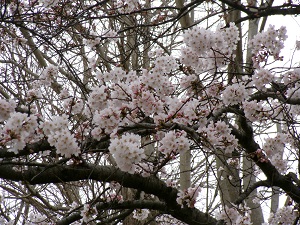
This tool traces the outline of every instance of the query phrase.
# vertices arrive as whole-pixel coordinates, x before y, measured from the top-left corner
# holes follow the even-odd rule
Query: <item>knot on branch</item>
[[[256,151],[248,154],[248,155],[253,161],[258,162],[265,163],[269,162],[269,160],[265,153],[264,153],[262,149],[257,149]]]
[[[300,188],[300,180],[298,179],[296,174],[292,172],[289,172],[286,176],[288,179],[292,181]]]

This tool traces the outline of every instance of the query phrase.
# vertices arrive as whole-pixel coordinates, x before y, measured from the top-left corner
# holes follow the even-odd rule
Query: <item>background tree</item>
[[[1,3],[0,38],[0,110],[0,171],[2,195],[0,208],[1,224],[241,224],[298,224],[298,204],[300,200],[299,177],[299,147],[300,71],[292,60],[287,67],[280,64],[283,59],[282,50],[287,36],[285,27],[266,26],[266,19],[273,15],[297,15],[300,11],[299,2],[251,1],[232,1],[228,0],[212,1],[149,1],[128,0],[112,1],[63,1],[59,0],[31,1],[5,0]],[[268,204],[272,206],[269,220],[266,210]],[[279,204],[279,196],[287,200],[285,204]]]

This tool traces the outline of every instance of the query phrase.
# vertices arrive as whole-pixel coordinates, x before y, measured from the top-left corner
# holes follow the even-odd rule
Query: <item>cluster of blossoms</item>
[[[110,192],[107,194],[106,199],[107,202],[115,202],[122,203],[124,200],[122,195],[120,194],[121,188],[122,187],[118,182],[112,181],[109,186],[110,186]]]
[[[198,109],[198,105],[201,103],[196,99],[190,99],[184,100],[186,99],[172,98],[166,98],[164,102],[164,106],[168,106],[168,110],[166,114],[162,112],[158,113],[154,116],[154,120],[156,124],[160,124],[162,122],[167,122],[171,121],[177,123],[187,125],[192,125],[194,121],[199,120],[199,115],[197,114],[203,114],[203,117],[205,117],[205,112],[200,112]]]
[[[217,81],[213,81],[206,87],[205,92],[209,97],[219,97],[221,92],[224,88],[224,84]]]
[[[164,55],[164,50],[162,49],[155,49],[153,50],[148,52],[148,56],[152,59],[154,58],[155,60],[155,57],[159,57]]]
[[[261,149],[257,149],[257,150],[249,154],[249,158],[250,156],[251,158],[256,160],[262,163],[266,163],[270,161],[269,160],[267,156],[263,150]]]
[[[175,58],[171,56],[161,56],[154,60],[154,67],[149,71],[143,70],[143,75],[140,80],[141,82],[149,87],[149,89],[153,89],[160,98],[164,98],[164,96],[167,96],[174,92],[175,90],[174,86],[167,75],[167,74],[171,74],[172,72],[178,68],[178,64],[176,62]]]
[[[256,198],[253,198],[252,202],[257,205],[260,205],[262,200],[264,200],[264,197],[262,193],[260,191],[259,193],[258,191],[257,196],[254,197]]]
[[[275,60],[281,60],[280,53],[284,46],[283,42],[287,39],[286,30],[286,28],[282,26],[277,31],[273,25],[270,25],[268,29],[266,31],[259,33],[254,36],[254,38],[249,41],[249,47],[252,48],[252,52],[254,55],[253,59],[254,65],[254,66],[258,68],[259,67],[259,63],[264,62],[268,59],[269,56],[273,56]]]
[[[32,89],[28,91],[26,95],[26,101],[29,102],[33,102],[31,101],[36,100],[42,98],[42,94],[40,90],[38,89]]]
[[[96,87],[92,88],[92,90],[88,99],[87,105],[88,103],[89,109],[93,112],[97,111],[95,110],[100,110],[104,109],[107,105],[108,94],[107,93],[107,88],[104,86],[100,86],[102,87]],[[88,112],[86,109],[85,114],[89,115],[89,110]]]
[[[40,76],[40,80],[41,84],[43,84],[47,86],[49,86],[52,82],[54,78],[55,80],[57,76],[59,71],[58,67],[53,65],[48,65],[50,66],[46,67]]]
[[[168,57],[164,60],[159,60],[154,62],[155,66],[149,71],[143,70],[140,77],[134,72],[126,73],[122,68],[116,68],[109,72],[102,74],[98,73],[97,78],[104,84],[99,87],[94,87],[88,99],[88,108],[93,114],[98,110],[97,116],[99,119],[99,114],[106,116],[113,115],[109,112],[100,112],[106,108],[115,108],[113,116],[122,114],[122,120],[126,117],[127,112],[130,112],[131,121],[134,121],[137,116],[141,110],[143,115],[150,116],[157,113],[157,122],[168,120],[169,116],[164,112],[164,107],[173,107],[174,101],[178,101],[176,109],[172,109],[174,113],[170,116],[173,116],[185,103],[176,98],[172,98],[166,97],[174,91],[174,86],[171,82],[166,74],[171,72],[175,65],[175,59],[171,57]],[[100,133],[100,125],[97,132],[95,129],[95,133]],[[89,115],[88,110],[86,110],[84,114]],[[118,121],[121,123],[125,121]],[[104,128],[107,128],[106,124]]]
[[[289,88],[286,93],[287,97],[290,98],[296,99],[300,99],[300,85],[299,80],[298,82],[294,82],[296,83],[292,86],[294,87]],[[300,112],[300,106],[296,104],[297,105],[289,105],[290,109],[289,111],[291,115],[295,118],[297,118],[299,116]]]
[[[288,162],[287,160],[283,160],[283,152],[286,145],[290,140],[288,134],[278,133],[276,137],[272,138],[266,138],[264,141],[263,148],[273,165],[277,168],[279,172],[286,172],[287,168]]]
[[[147,116],[153,115],[156,112],[161,112],[163,109],[163,103],[151,92],[144,87],[137,83],[138,86],[133,86],[133,90],[134,94],[133,93],[134,98],[135,98],[133,102],[134,106],[139,107],[145,114]]]
[[[31,222],[25,225],[47,225],[51,224],[51,223],[48,218],[47,216],[39,214],[31,213],[30,212],[29,219],[27,219]]]
[[[97,139],[99,139],[101,136],[104,129],[104,133],[108,134],[112,133],[114,129],[118,127],[120,120],[120,110],[119,110],[114,107],[109,107],[99,111],[101,112],[96,111],[93,118],[93,122],[98,126],[92,130],[92,135]]]
[[[257,121],[261,121],[265,119],[265,118],[269,118],[271,117],[269,109],[264,105],[262,101],[258,102],[257,100],[253,100],[251,101],[244,101],[243,104],[242,102],[245,115],[245,116],[249,121],[253,122]]]
[[[97,211],[96,207],[92,207],[88,204],[84,204],[83,210],[82,210],[80,214],[82,217],[82,221],[87,223],[92,220],[93,220],[97,213]]]
[[[300,86],[299,82],[300,78],[300,69],[298,68],[288,72],[283,75],[283,81],[285,86],[289,87],[286,92],[286,97],[288,98],[295,99],[299,99],[300,95]],[[292,116],[295,118],[297,118],[300,113],[300,106],[296,104],[293,104],[288,106],[289,108],[288,110],[291,116]]]
[[[140,148],[140,136],[138,135],[133,134],[129,133],[126,133],[119,138],[117,137],[112,139],[109,148],[110,153],[113,155],[118,167],[122,170],[133,174],[136,171],[137,165],[135,165],[139,163],[146,157],[144,153],[144,149]]]
[[[139,135],[127,133],[117,137],[117,128],[127,121],[134,122],[140,121],[138,117],[153,117],[155,125],[159,125],[165,122],[172,122],[187,125],[195,123],[201,124],[197,132],[203,136],[211,147],[225,149],[225,153],[232,153],[238,146],[237,141],[231,133],[230,127],[223,121],[211,122],[206,126],[209,110],[204,105],[202,110],[198,108],[202,103],[200,99],[169,96],[174,93],[175,86],[168,77],[179,66],[174,57],[162,55],[158,50],[151,70],[143,70],[139,76],[134,72],[128,73],[121,68],[115,67],[112,71],[97,75],[102,86],[92,88],[84,114],[93,117],[94,128],[91,133],[93,137],[99,140],[102,134],[112,134],[109,149],[120,169],[129,173],[141,172],[143,176],[148,176],[153,169],[153,164],[142,162],[146,157],[144,150],[140,147],[141,139]],[[184,40],[187,47],[183,48],[181,62],[199,72],[205,70],[225,65],[232,55],[239,37],[237,28],[231,23],[230,27],[213,32],[202,28],[195,27],[185,33]],[[0,120],[8,120],[1,132],[5,142],[15,152],[23,148],[34,136],[38,126],[36,116],[29,116],[19,113],[14,113],[15,103],[0,99]],[[50,145],[56,147],[58,154],[67,157],[80,154],[80,149],[76,139],[69,130],[68,116],[65,114],[61,116],[54,116],[51,121],[44,122],[39,126],[47,137]],[[227,86],[223,89],[211,83],[208,93],[213,97],[221,95],[223,103],[227,106],[243,103],[246,118],[251,121],[255,121],[267,115],[261,102],[253,101],[246,101],[250,93],[242,82],[237,82]],[[186,132],[173,130],[165,133],[159,140],[158,150],[165,155],[174,155],[188,151],[191,147]],[[281,159],[281,152],[284,148],[284,135],[276,140],[266,139],[264,148],[274,165],[281,171],[286,170],[286,165]],[[229,224],[250,224],[248,207],[240,206],[227,209],[221,213],[217,216]],[[260,49],[252,43],[254,50],[261,54],[262,49],[275,57],[279,56],[281,42],[285,37],[284,30],[275,32],[278,43],[271,40],[272,45],[258,44]],[[200,191],[199,187],[180,191],[176,200],[178,204],[193,208]],[[267,85],[272,81],[274,77],[270,71],[263,69],[258,69],[253,76],[253,83],[258,90],[264,91]],[[81,113],[85,104],[78,98],[70,97],[68,93],[63,92],[61,96],[65,110],[70,113]],[[40,77],[42,83],[49,85],[59,72],[57,67],[51,65],[44,70]],[[86,204],[81,213],[84,222],[88,222],[96,214],[96,209]],[[126,8],[125,12],[130,12],[139,7],[138,1],[123,0],[120,8]],[[134,219],[143,220],[149,215],[149,210],[142,209],[134,211]],[[293,88],[289,89],[286,95],[300,98],[300,85],[296,84]],[[116,191],[112,191],[106,200],[122,202],[123,198]],[[188,87],[190,83],[197,82],[197,76],[184,77],[183,86]],[[28,93],[28,101],[37,98],[38,94],[32,91]],[[93,48],[101,40],[96,40],[84,43]],[[227,164],[238,167],[238,160],[230,159]],[[296,82],[295,78],[290,76],[285,79],[291,82]],[[175,186],[173,182],[167,181],[168,185]],[[96,61],[91,60],[91,64],[95,67]],[[272,28],[266,36],[271,35]]]
[[[228,85],[223,92],[223,103],[226,105],[235,105],[240,103],[244,101],[248,97],[249,93],[246,88],[244,84],[240,83],[235,83],[231,85]]]
[[[281,153],[282,155],[285,146],[287,142],[288,140],[289,142],[289,137],[287,134],[281,133],[277,133],[276,137],[272,138],[269,137],[264,140],[263,148],[266,153],[269,157],[271,157],[276,154],[279,153]]]
[[[194,208],[194,206],[196,202],[200,192],[200,187],[193,187],[195,188],[190,187],[186,190],[179,190],[178,194],[176,199],[177,203],[183,207],[186,206],[190,208]]]
[[[230,208],[227,206],[225,206],[225,210],[222,211],[216,214],[216,219],[219,220],[224,220],[225,224],[230,225],[252,225],[252,224],[250,216],[251,212],[250,208],[246,207],[245,205],[241,205],[237,206],[233,205],[234,206]]]
[[[145,220],[148,216],[150,212],[148,209],[135,209],[133,212],[133,218],[134,218],[140,221]]]
[[[237,140],[231,133],[231,129],[225,122],[221,121],[217,121],[216,123],[210,122],[208,126],[206,127],[201,127],[196,131],[206,138],[206,142],[209,143],[210,147],[221,148],[225,149],[225,153],[231,153],[237,148],[238,144]]]
[[[166,214],[164,214],[157,216],[155,219],[155,220],[158,224],[165,225],[171,225],[169,224],[176,225],[189,225],[187,224],[182,222],[176,219],[170,215]]]
[[[221,33],[225,41],[228,45],[228,53],[231,52],[236,49],[236,45],[237,43],[240,39],[239,35],[239,31],[237,27],[232,21],[229,25],[229,27],[223,28]]]
[[[118,0],[120,1],[116,1],[115,6],[116,9],[121,13],[130,13],[140,8],[140,4],[139,0]]]
[[[154,66],[155,64],[154,72],[155,70],[155,69],[159,69],[160,73],[168,73],[172,71],[173,70],[178,67],[178,63],[177,63],[175,58],[172,56],[165,56],[164,55],[157,57],[154,61]]]
[[[80,149],[74,136],[68,129],[68,117],[65,113],[61,116],[54,116],[51,121],[46,121],[41,124],[40,127],[48,138],[48,141],[51,146],[55,146],[57,154],[61,154],[61,155],[66,157],[70,157],[73,155],[77,156],[80,152]]]
[[[143,162],[139,163],[139,164],[136,171],[137,173],[144,177],[149,177],[152,173],[154,171],[154,167],[153,163],[149,162]]]
[[[95,49],[95,47],[101,43],[103,39],[108,38],[113,38],[117,37],[117,32],[112,30],[106,30],[101,34],[95,33],[97,32],[90,31],[89,35],[91,36],[88,38],[82,37],[83,41],[83,44],[91,49]]]
[[[18,112],[14,112],[16,113],[11,113],[11,114],[5,125],[0,131],[2,138],[2,144],[9,146],[9,151],[14,152],[16,155],[18,152],[18,150],[22,150],[26,145],[26,143],[28,143],[36,138],[36,129],[38,126],[37,119],[38,118],[34,115],[27,116],[27,114],[20,113]]]
[[[234,168],[239,169],[240,167],[240,162],[239,158],[229,158],[227,161],[228,165]],[[219,169],[221,169],[220,167]]]
[[[10,100],[0,99],[0,122],[2,122],[8,119],[9,118],[11,113],[15,111],[16,106],[16,102],[12,100]]]
[[[285,85],[287,85],[295,83],[300,80],[300,69],[298,68],[297,68],[293,70],[288,72],[283,75],[283,81]]]
[[[122,203],[124,201],[123,196],[114,192],[110,192],[110,194],[109,192],[106,198],[106,201],[109,202],[115,202]]]
[[[126,73],[122,68],[118,67],[115,68],[109,72],[106,72],[101,75],[102,80],[105,82],[109,82],[116,83],[120,82],[126,77]]]
[[[271,213],[271,214],[268,221],[268,225],[278,225],[276,224],[287,225],[294,224],[294,222],[297,216],[297,214],[298,213],[294,212],[294,207],[292,206],[285,206],[279,209],[278,209],[276,213]],[[265,222],[263,225],[267,225]]]
[[[91,49],[94,49],[95,47],[95,46],[99,45],[101,41],[101,37],[98,37],[100,36],[96,33],[91,32],[90,34],[96,37],[94,38],[83,38],[83,44]]]
[[[78,98],[74,96],[71,96],[67,89],[62,89],[59,95],[59,96],[63,103],[63,106],[67,114],[78,114],[82,112],[84,105],[84,104],[83,100]]]
[[[181,49],[181,56],[180,60],[182,63],[195,69],[196,71],[201,72],[212,69],[216,67],[221,67],[227,64],[227,60],[232,57],[232,54],[236,47],[236,43],[238,42],[239,38],[239,33],[237,27],[231,22],[230,27],[222,29],[219,26],[216,32],[202,28],[198,27],[194,27],[191,29],[187,30],[183,36],[183,42],[188,46]]]
[[[177,133],[175,130],[167,132],[160,142],[161,145],[158,148],[158,150],[164,154],[169,155],[173,154],[175,155],[178,153],[184,153],[184,152],[189,150],[189,146],[190,146],[188,138],[186,136],[186,132],[182,131],[177,131]]]
[[[63,106],[67,113],[76,114],[78,114],[82,112],[84,105],[83,101],[81,99],[74,97],[70,97],[66,99],[63,102]]]
[[[253,83],[258,90],[265,91],[267,87],[268,83],[269,85],[272,80],[273,82],[274,76],[269,70],[268,70],[261,68],[257,70],[256,70],[252,78]]]

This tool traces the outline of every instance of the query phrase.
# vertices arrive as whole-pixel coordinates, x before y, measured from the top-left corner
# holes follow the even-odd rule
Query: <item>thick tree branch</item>
[[[129,211],[129,215],[133,210],[134,209],[145,209],[158,210],[163,213],[167,213],[167,207],[165,203],[157,201],[143,200],[136,200],[132,201],[125,201],[121,203],[116,202],[112,202],[106,203],[102,202],[98,203],[95,205],[99,213],[103,210],[114,209],[112,210],[124,209],[132,209],[130,210]],[[58,225],[65,225],[70,224],[82,218],[82,217],[79,212],[73,212],[73,213],[63,218],[56,223]],[[121,213],[117,215],[118,217],[123,216],[128,216],[127,210],[126,211]],[[113,218],[107,218],[113,221],[116,221],[116,216],[111,217]]]
[[[298,98],[293,98],[291,97],[287,98],[282,95],[272,91],[267,91],[269,92],[257,92],[253,94],[249,100],[255,100],[259,101],[266,100],[269,98],[276,99],[283,103],[289,104],[292,105],[299,105],[300,103],[300,99]]]
[[[147,193],[153,194],[166,203],[169,213],[176,218],[189,224],[210,224],[212,225],[218,223],[215,219],[208,215],[194,208],[182,208],[176,203],[177,194],[177,190],[167,186],[164,182],[153,176],[151,177],[143,177],[139,175],[123,172],[111,166],[103,166],[87,164],[85,165],[77,166],[57,165],[54,167],[43,168],[37,167],[31,167],[27,170],[19,171],[14,170],[11,165],[4,165],[0,166],[0,178],[16,181],[26,181],[31,184],[35,185],[36,184],[59,183],[64,182],[76,181],[89,179],[106,182],[116,181],[125,187],[142,190]]]
[[[258,18],[275,15],[279,15],[283,16],[288,15],[298,15],[300,12],[300,6],[298,5],[288,5],[287,3],[287,5],[272,7],[261,10],[258,10],[257,12],[249,14],[248,12],[248,16],[242,18],[236,21],[236,24],[241,23],[241,22],[253,19]]]
[[[251,193],[253,191],[259,187],[270,187],[269,182],[267,180],[264,180],[256,182],[254,184],[248,187],[246,191],[241,194],[240,195],[236,200],[234,203],[234,204],[238,205],[242,203]]]
[[[295,4],[289,4],[291,3],[280,5],[282,6],[272,6],[274,7],[266,6],[260,7],[246,6],[237,1],[227,0],[222,0],[220,1],[224,3],[230,7],[243,12],[247,14],[248,15],[234,22],[237,24],[248,20],[269,16],[274,15],[296,15],[300,13],[300,6]]]
[[[242,133],[236,129],[232,127],[232,132],[236,137],[241,145],[249,155],[255,163],[256,163],[266,176],[270,186],[275,186],[279,187],[285,191],[295,202],[300,203],[300,190],[298,186],[294,184],[292,180],[289,176],[280,174],[273,164],[268,160],[261,160],[260,155],[256,153],[261,147],[255,142],[252,129],[244,129],[242,128],[247,126],[241,126],[240,128],[244,130]],[[246,120],[244,117],[244,124],[246,124]]]

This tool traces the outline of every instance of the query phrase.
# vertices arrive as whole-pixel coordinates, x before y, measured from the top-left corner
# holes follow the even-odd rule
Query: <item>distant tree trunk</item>
[[[246,200],[246,205],[252,209],[251,219],[253,223],[253,225],[259,225],[263,223],[264,219],[261,206],[258,204],[253,202],[253,198],[258,195],[257,194],[257,189],[255,189],[249,196]],[[245,156],[243,158],[243,172],[244,170],[243,179],[243,186],[244,190],[246,189],[254,183],[256,182],[256,178],[254,174],[254,162],[250,160]],[[258,19],[249,20],[248,36],[248,40],[252,39],[258,32],[258,29],[259,19]],[[246,72],[250,74],[252,74],[252,69],[247,69],[248,68],[252,68],[253,63],[252,60],[252,49],[248,47],[247,50],[246,61]],[[257,5],[257,1],[253,1],[255,6]]]
[[[233,204],[235,198],[239,195],[241,189],[239,179],[240,181],[239,174],[239,164],[234,166],[227,163],[227,160],[233,157],[234,153],[230,154],[225,154],[225,149],[218,149],[216,157],[216,165],[218,169],[217,176],[219,193],[221,197],[221,202],[223,206],[232,207],[232,202]],[[237,48],[235,52],[236,58],[228,66],[228,83],[231,83],[233,78],[240,72],[243,59],[242,50],[242,45],[241,40],[237,43]],[[225,14],[224,18],[227,24],[236,21],[240,16],[240,12],[236,10],[232,10],[229,14]],[[240,32],[241,37],[241,26],[237,25]],[[240,160],[238,155],[235,156],[239,163]],[[225,5],[222,6],[225,7]]]
[[[230,62],[228,66],[228,82],[231,83],[233,78],[233,77],[240,78],[240,74],[242,74],[243,57],[242,42],[242,33],[241,24],[238,24],[236,25],[239,31],[239,36],[240,40],[238,41],[236,49],[234,53],[235,55],[234,61]],[[232,10],[229,14],[225,16],[225,19],[227,23],[234,22],[241,18],[241,12],[237,10]]]
[[[217,152],[216,159],[216,165],[218,169],[217,173],[218,187],[222,205],[225,206],[232,207],[232,204],[236,198],[236,196],[239,196],[240,190],[239,175],[239,171],[236,167],[229,165],[228,166],[227,160],[232,157],[230,157],[224,153],[224,151],[219,149]]]
[[[191,186],[191,155],[190,151],[186,151],[186,152],[180,155],[180,188],[181,190],[185,190]],[[180,18],[180,24],[183,29],[187,29],[188,28],[192,25],[193,21],[192,22],[192,17],[189,16],[189,14],[186,14]],[[177,0],[175,1],[177,9],[178,8],[183,8],[185,0]],[[192,14],[193,16],[193,11]]]

